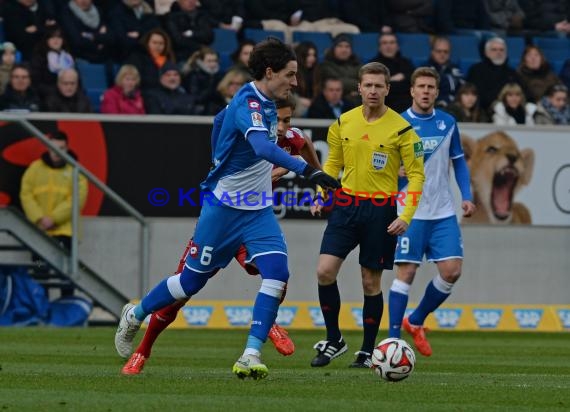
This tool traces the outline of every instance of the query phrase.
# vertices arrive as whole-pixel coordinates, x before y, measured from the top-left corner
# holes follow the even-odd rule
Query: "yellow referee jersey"
[[[421,140],[407,121],[390,107],[380,118],[372,122],[366,121],[363,114],[363,107],[360,106],[343,114],[329,127],[327,139],[329,147],[329,154],[324,166],[324,171],[334,177],[338,176],[340,171],[344,169],[341,182],[344,191],[350,195],[379,198],[398,196],[398,174],[401,163],[404,165],[409,183],[404,209],[400,218],[409,224],[417,207],[424,182],[423,148]]]

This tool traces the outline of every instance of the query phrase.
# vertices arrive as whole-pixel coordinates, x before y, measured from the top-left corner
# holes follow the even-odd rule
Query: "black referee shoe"
[[[317,342],[314,346],[318,353],[316,357],[311,361],[311,367],[320,367],[328,365],[331,361],[333,359],[343,354],[347,351],[348,347],[344,340],[342,338],[337,342],[333,342],[325,340]]]
[[[349,368],[370,368],[372,367],[371,354],[363,351],[359,351],[354,354],[357,356],[354,362],[352,362],[349,366]]]

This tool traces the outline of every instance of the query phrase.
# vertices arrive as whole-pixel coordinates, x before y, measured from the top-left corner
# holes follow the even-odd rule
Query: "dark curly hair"
[[[292,48],[277,38],[273,37],[268,37],[267,39],[255,45],[248,64],[255,80],[261,80],[265,75],[267,68],[271,68],[275,73],[285,68],[289,61],[296,61],[297,59],[296,55]]]

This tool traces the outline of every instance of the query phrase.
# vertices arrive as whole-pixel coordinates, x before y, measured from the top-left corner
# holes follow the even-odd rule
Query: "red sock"
[[[179,300],[181,301],[176,301],[170,305],[152,314],[150,321],[143,338],[135,352],[142,354],[147,360],[150,356],[153,344],[161,332],[169,326],[175,319],[180,308],[184,306],[187,300]]]

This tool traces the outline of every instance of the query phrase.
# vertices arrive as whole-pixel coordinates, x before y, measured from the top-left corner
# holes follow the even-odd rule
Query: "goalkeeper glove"
[[[311,182],[321,187],[325,190],[334,190],[340,188],[341,186],[337,179],[336,179],[320,170],[317,169],[308,164],[303,171],[302,175],[306,178]]]

